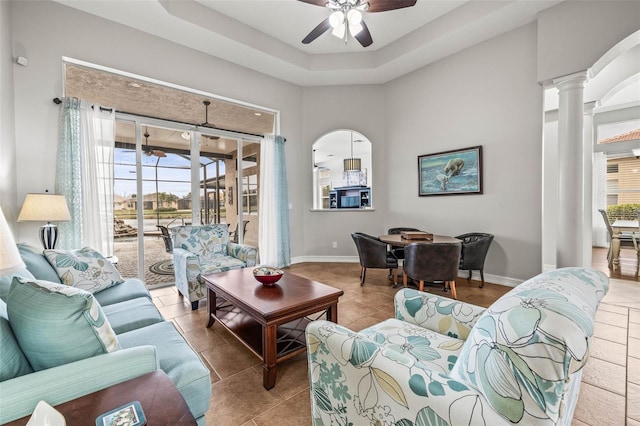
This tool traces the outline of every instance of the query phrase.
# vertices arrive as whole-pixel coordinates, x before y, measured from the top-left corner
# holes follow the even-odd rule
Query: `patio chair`
[[[604,209],[599,209],[605,223],[606,228],[609,236],[609,246],[607,256],[608,264],[609,268],[613,268],[613,256],[614,258],[612,242],[614,233],[610,220],[607,213]],[[638,249],[638,245],[636,239],[632,233],[620,233],[619,236],[620,244],[620,248],[633,248],[638,256],[640,256],[640,252]],[[640,257],[639,260],[640,263]]]
[[[163,225],[156,225],[156,227],[160,230],[163,241],[164,242],[166,251],[171,254],[173,253],[173,245],[168,227]]]
[[[239,239],[238,230],[238,223],[236,223],[235,229],[229,232],[229,237],[231,242],[238,243],[238,237]],[[243,237],[246,236],[246,232],[247,226],[249,222],[248,220],[244,220],[243,223]]]

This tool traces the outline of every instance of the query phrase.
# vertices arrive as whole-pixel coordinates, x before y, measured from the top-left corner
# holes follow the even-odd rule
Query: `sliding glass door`
[[[124,277],[140,277],[150,288],[174,284],[171,242],[169,236],[172,228],[180,225],[225,223],[229,225],[231,240],[258,246],[259,143],[236,138],[221,136],[185,126],[178,126],[156,120],[134,118],[117,121],[114,177],[115,254],[120,261],[118,266]]]

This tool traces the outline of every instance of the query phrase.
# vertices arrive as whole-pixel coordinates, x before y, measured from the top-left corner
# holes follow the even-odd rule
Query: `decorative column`
[[[584,239],[583,230],[585,199],[584,189],[583,146],[584,83],[588,80],[586,72],[580,72],[552,81],[559,91],[558,128],[558,207],[558,222],[556,262],[556,267],[583,266],[583,243]]]
[[[584,195],[582,213],[583,222],[581,235],[583,236],[582,245],[582,266],[592,266],[592,253],[594,240],[593,236],[594,224],[594,220],[601,220],[594,206],[594,173],[593,169],[594,155],[594,139],[593,114],[596,103],[593,101],[584,104],[583,141],[583,175],[584,179],[583,190]],[[598,215],[594,219],[594,212]]]

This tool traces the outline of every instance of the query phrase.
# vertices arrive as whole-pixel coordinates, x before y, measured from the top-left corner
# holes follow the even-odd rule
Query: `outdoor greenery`
[[[173,218],[181,216],[186,217],[190,217],[192,211],[188,210],[178,210],[174,208],[160,208],[160,218]],[[114,214],[115,218],[120,219],[134,219],[138,216],[136,210],[130,209],[122,209],[120,210],[114,210]],[[154,219],[158,216],[156,210],[144,210],[144,219]]]
[[[633,204],[627,204],[611,205],[607,207],[607,213],[611,222],[613,222],[618,219],[623,220],[638,220],[638,209],[640,208],[640,204]]]

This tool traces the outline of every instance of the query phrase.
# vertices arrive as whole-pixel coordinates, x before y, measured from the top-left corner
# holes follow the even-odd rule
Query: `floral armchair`
[[[201,281],[201,276],[213,273],[242,268],[256,265],[257,249],[251,246],[230,242],[227,224],[215,224],[213,225],[191,226],[178,226],[171,228],[173,247],[174,271],[177,288],[182,296],[186,297],[191,302],[193,310],[197,309],[199,300],[207,297],[206,285]]]
[[[565,268],[541,274],[516,287],[486,309],[470,304],[409,289],[400,290],[395,297],[396,318],[387,320],[357,333],[327,321],[313,321],[306,330],[311,392],[313,425],[371,425],[498,425],[503,424],[570,425],[577,400],[582,370],[588,359],[590,338],[597,306],[608,290],[608,279],[605,274],[587,268]]]

